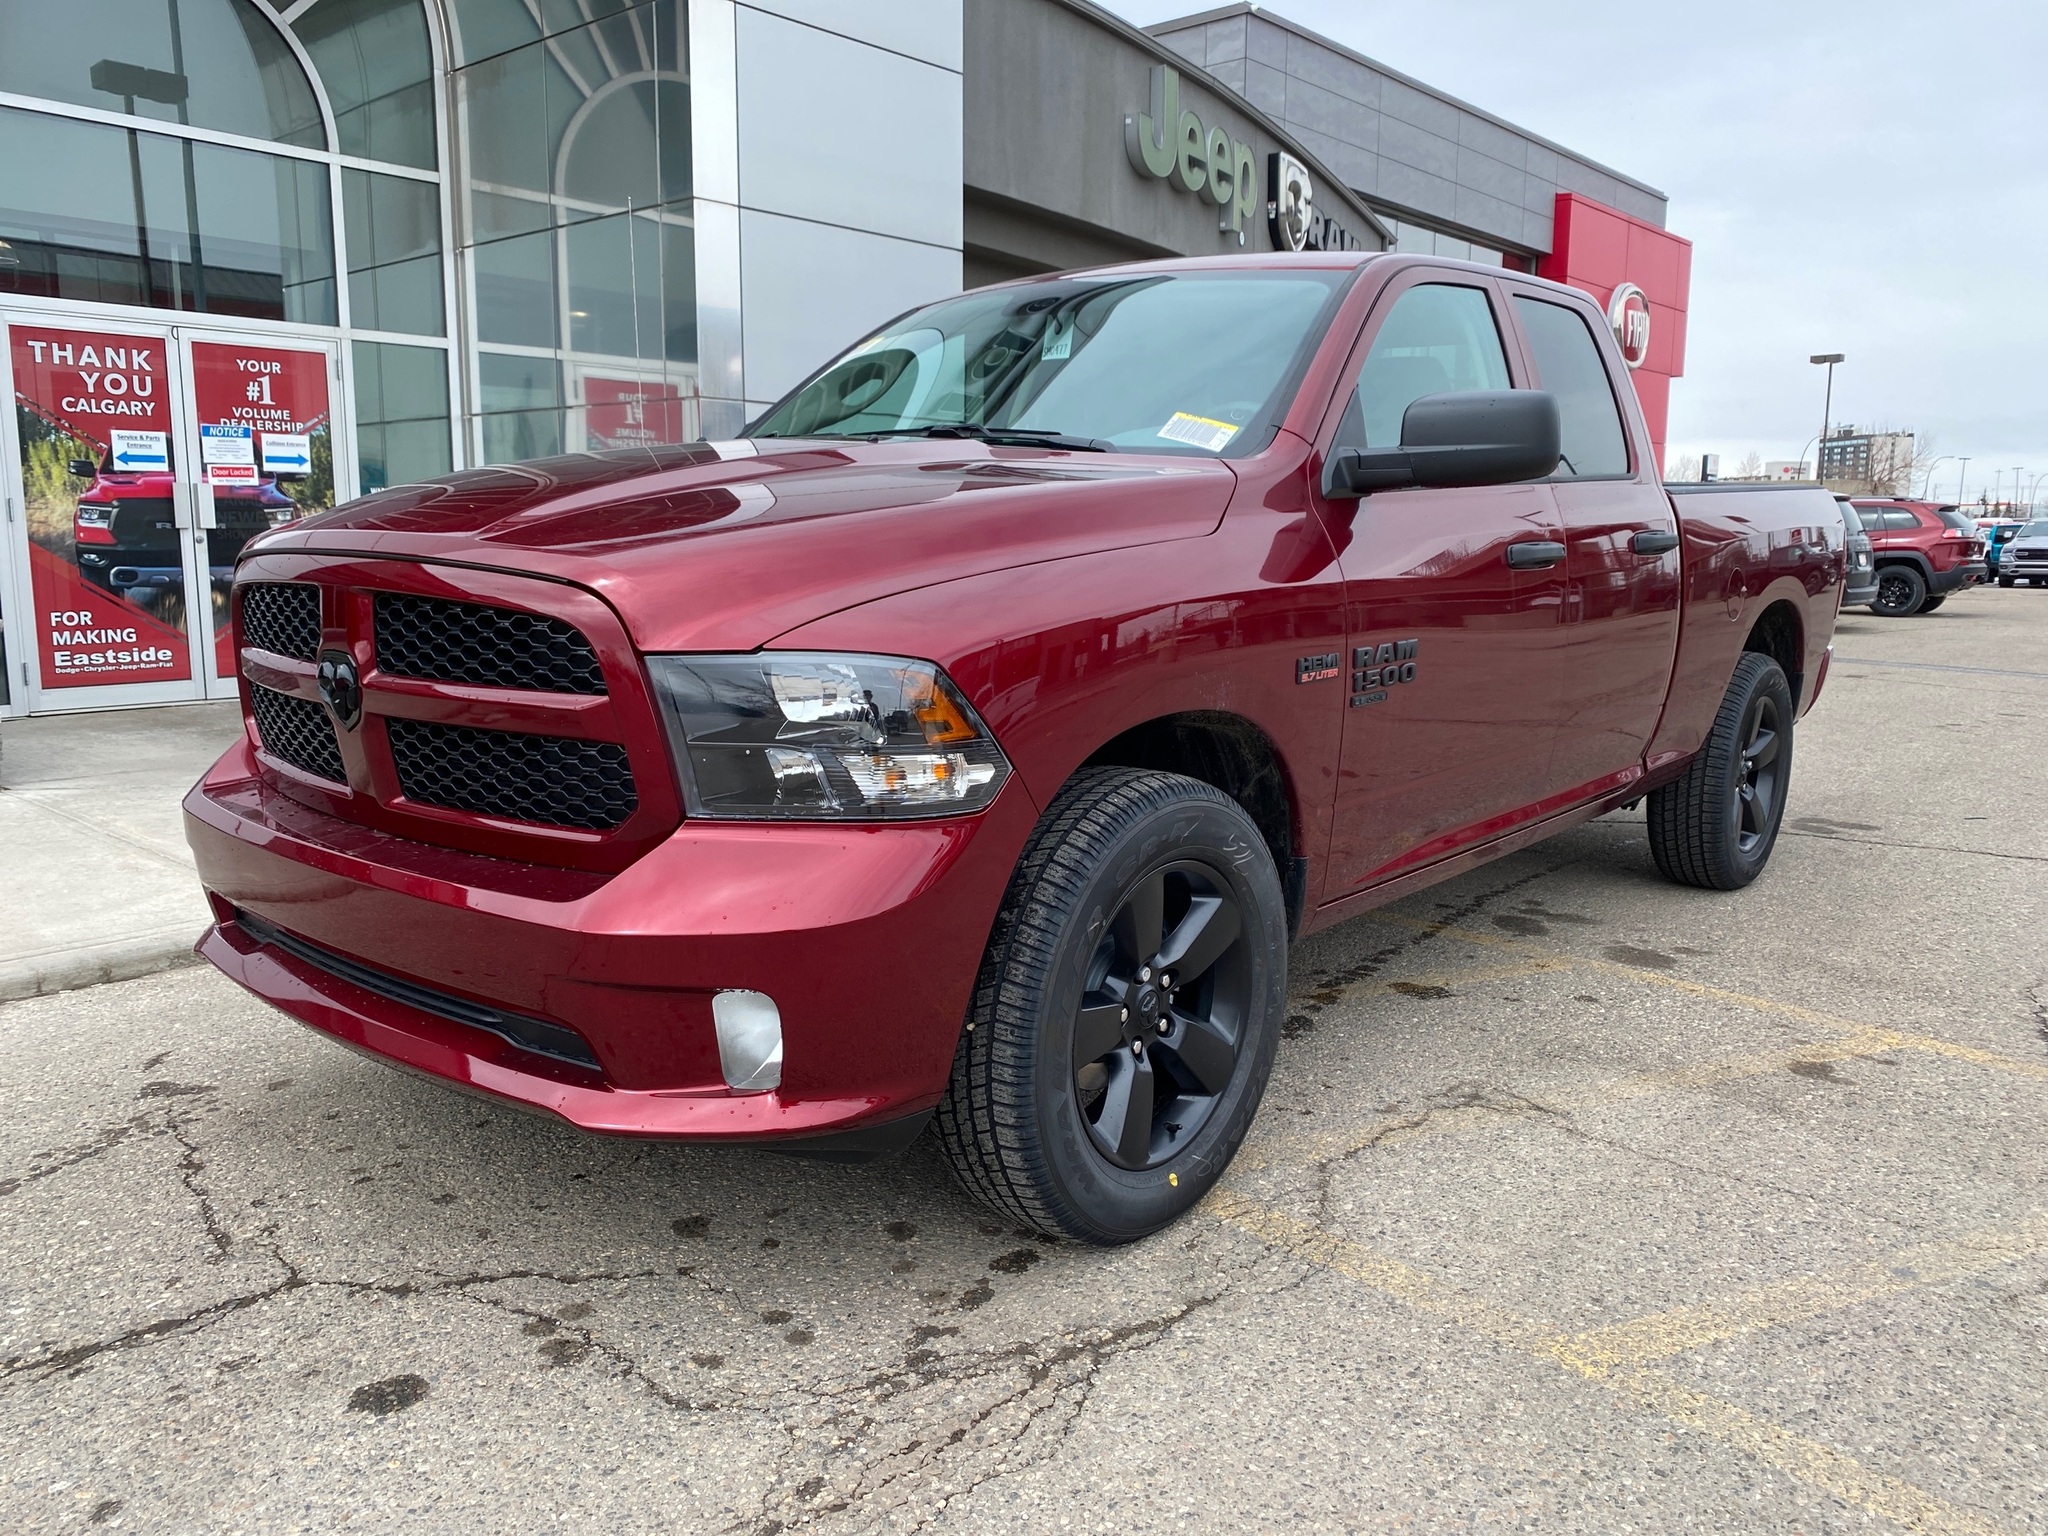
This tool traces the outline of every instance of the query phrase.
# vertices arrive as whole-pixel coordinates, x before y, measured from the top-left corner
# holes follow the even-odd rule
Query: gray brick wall
[[[1541,253],[1550,250],[1555,193],[1574,191],[1662,228],[1668,202],[1663,194],[1430,88],[1270,13],[1240,3],[1152,27],[1152,34],[1270,114],[1358,193],[1387,212],[1523,251]]]

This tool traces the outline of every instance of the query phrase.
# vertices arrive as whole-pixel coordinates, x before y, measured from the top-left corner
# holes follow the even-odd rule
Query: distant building
[[[1846,425],[1831,431],[1820,445],[1820,479],[1831,487],[1852,494],[1900,495],[1910,492],[1916,455],[1914,432],[1864,431]]]
[[[1770,481],[1797,481],[1805,479],[1808,473],[1808,463],[1802,459],[1798,461],[1787,461],[1779,460],[1765,461],[1763,478]]]

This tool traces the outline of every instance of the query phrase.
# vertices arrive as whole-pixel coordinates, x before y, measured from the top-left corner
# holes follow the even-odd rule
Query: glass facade
[[[470,464],[590,447],[684,440],[699,431],[687,0],[4,0],[0,15],[0,175],[0,305],[9,295],[332,328],[350,361],[358,485],[365,491]]]
[[[1491,246],[1382,212],[1381,216],[1395,237],[1389,249],[1410,254],[1428,254],[1491,265],[1512,267],[1518,270],[1528,270],[1525,258]]]

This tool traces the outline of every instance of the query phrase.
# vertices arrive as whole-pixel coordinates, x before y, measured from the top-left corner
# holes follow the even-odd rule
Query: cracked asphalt
[[[1799,732],[1788,829],[1764,878],[1733,896],[1675,889],[1654,875],[1637,815],[1616,815],[1297,946],[1284,1046],[1257,1130],[1219,1190],[1179,1227],[1121,1252],[1038,1241],[971,1206],[928,1146],[867,1168],[589,1138],[348,1055],[197,969],[0,1007],[8,1115],[0,1151],[0,1530],[536,1532],[1467,1530],[2018,1533],[2048,1531],[2048,818],[2048,592],[1967,593],[1924,619],[1845,618],[1827,696]]]

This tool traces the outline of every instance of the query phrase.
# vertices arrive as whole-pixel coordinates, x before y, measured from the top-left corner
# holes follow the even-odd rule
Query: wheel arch
[[[1934,573],[1930,560],[1923,552],[1913,549],[1875,550],[1873,557],[1873,570],[1878,570],[1888,565],[1909,565],[1915,568],[1924,579],[1931,582]]]
[[[1802,701],[1805,649],[1804,621],[1796,604],[1789,599],[1781,598],[1770,603],[1757,617],[1744,641],[1743,652],[1760,652],[1776,660],[1790,683],[1796,713]]]
[[[1270,735],[1251,719],[1225,711],[1193,710],[1160,716],[1132,726],[1097,748],[1078,768],[1127,767],[1177,773],[1215,787],[1231,797],[1253,819],[1273,856],[1285,896],[1289,936],[1298,934],[1306,906],[1307,868],[1299,797],[1287,764]]]

